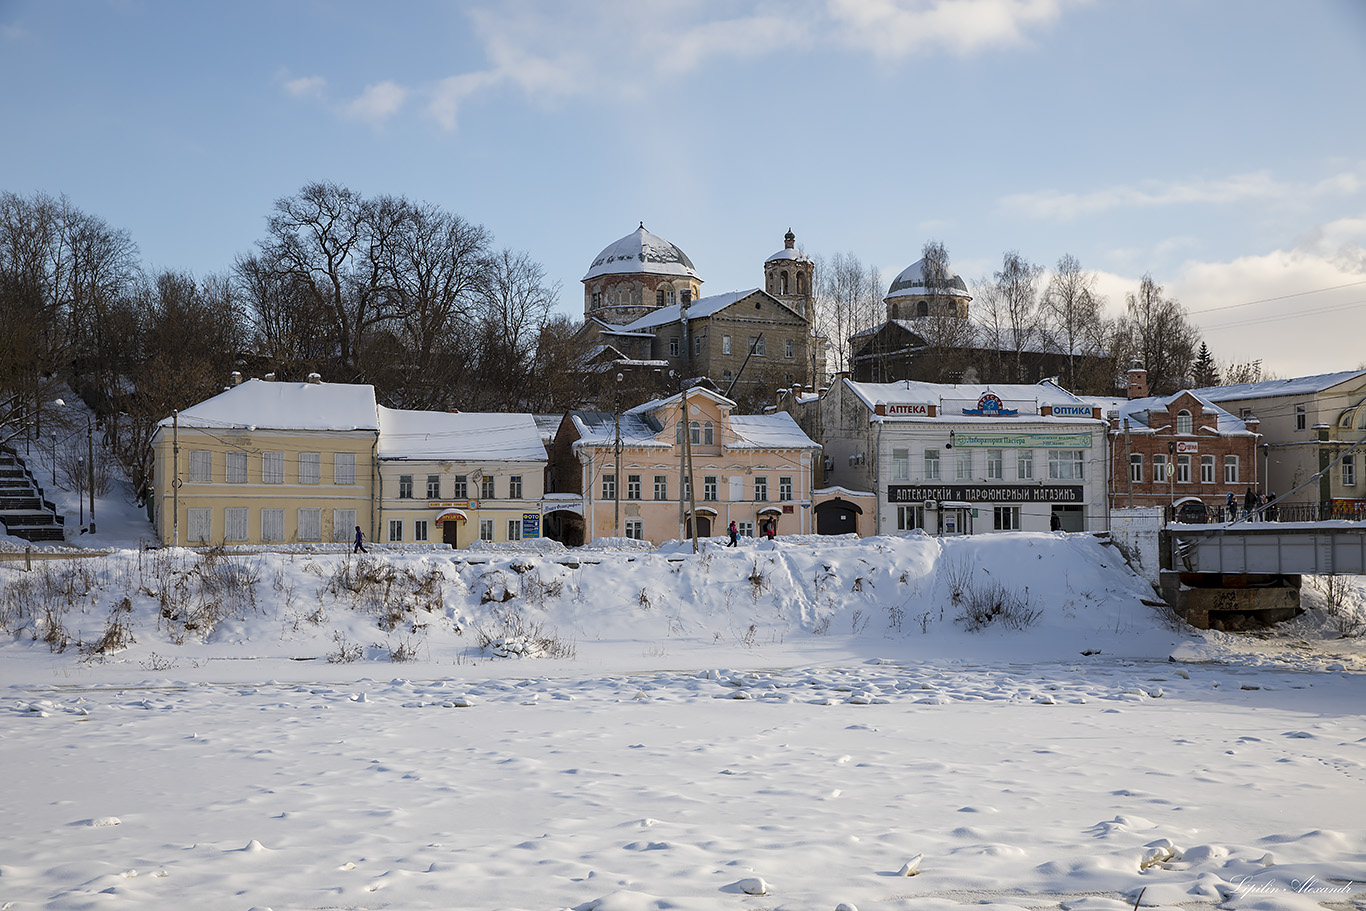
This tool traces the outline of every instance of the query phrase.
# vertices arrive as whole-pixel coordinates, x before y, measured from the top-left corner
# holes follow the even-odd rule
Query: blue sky
[[[1366,1],[1220,0],[768,0],[367,2],[296,0],[191,3],[148,0],[0,0],[0,190],[59,193],[133,235],[147,266],[218,272],[261,238],[272,201],[327,178],[368,195],[399,194],[441,205],[491,229],[499,245],[529,251],[561,285],[561,310],[582,314],[582,275],[598,251],[640,223],[686,250],[704,279],[704,295],[755,286],[789,226],[809,254],[851,252],[890,278],[918,257],[926,239],[941,239],[964,278],[985,276],[1009,249],[1047,266],[1068,252],[1099,274],[1113,310],[1148,271],[1187,307],[1220,362],[1260,359],[1281,377],[1354,368],[1366,360]]]

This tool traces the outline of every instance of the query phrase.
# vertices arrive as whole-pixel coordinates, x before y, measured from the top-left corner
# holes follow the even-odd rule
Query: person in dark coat
[[[732,547],[738,546],[738,527],[735,521],[732,519],[728,527],[729,542],[727,546]]]
[[[766,520],[765,527],[765,531],[769,540],[772,541],[776,533],[776,518],[770,517]]]
[[[1060,518],[1057,513],[1052,513],[1050,517],[1050,529],[1053,531],[1059,531],[1061,528]]]
[[[363,553],[367,552],[363,544],[363,540],[364,536],[360,526],[355,526],[355,533],[353,553]]]
[[[1236,520],[1238,511],[1238,500],[1232,492],[1229,492],[1226,499],[1226,503],[1227,521],[1232,521]]]
[[[1258,502],[1258,497],[1252,486],[1249,486],[1244,497],[1244,513],[1246,518],[1250,521],[1255,520],[1255,512]]]

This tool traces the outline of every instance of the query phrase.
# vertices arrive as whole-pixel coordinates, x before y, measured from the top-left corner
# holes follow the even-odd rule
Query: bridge
[[[1259,627],[1289,619],[1300,612],[1299,595],[1302,574],[1366,574],[1366,523],[1346,521],[1297,522],[1286,523],[1262,521],[1211,524],[1207,525],[1168,523],[1161,532],[1161,588],[1165,599],[1194,627],[1233,630]]]

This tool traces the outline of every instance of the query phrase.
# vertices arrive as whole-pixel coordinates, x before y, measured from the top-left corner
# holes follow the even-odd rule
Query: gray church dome
[[[686,276],[701,280],[688,256],[675,245],[647,231],[642,223],[638,229],[604,248],[593,261],[582,281],[588,281],[599,276],[636,273],[681,276]]]

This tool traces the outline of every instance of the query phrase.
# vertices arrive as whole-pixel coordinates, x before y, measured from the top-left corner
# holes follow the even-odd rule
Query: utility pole
[[[90,505],[90,520],[89,531],[92,535],[96,532],[95,513],[94,465],[93,454],[93,424],[91,419],[88,415],[87,419],[89,467]]]
[[[1128,508],[1133,509],[1133,472],[1131,458],[1130,419],[1124,418],[1124,429],[1125,449],[1126,457],[1125,468],[1128,479]]]
[[[624,375],[620,372],[615,375],[617,384],[615,397],[614,418],[615,431],[614,450],[615,463],[614,470],[614,537],[621,537],[620,503],[622,478],[621,473],[621,457],[622,449],[620,419],[620,408],[621,383]]]
[[[173,443],[172,482],[173,516],[172,520],[173,530],[173,536],[172,547],[179,547],[178,522],[179,515],[178,508],[178,493],[180,486],[180,480],[178,476],[178,455],[180,450],[178,443],[178,411],[173,411]]]
[[[690,437],[691,439],[691,423],[689,419],[686,389],[682,394],[684,445],[684,457],[686,476],[685,486],[689,503],[688,507],[691,518],[691,535],[693,552],[698,553],[698,518],[696,510],[696,503]]]

